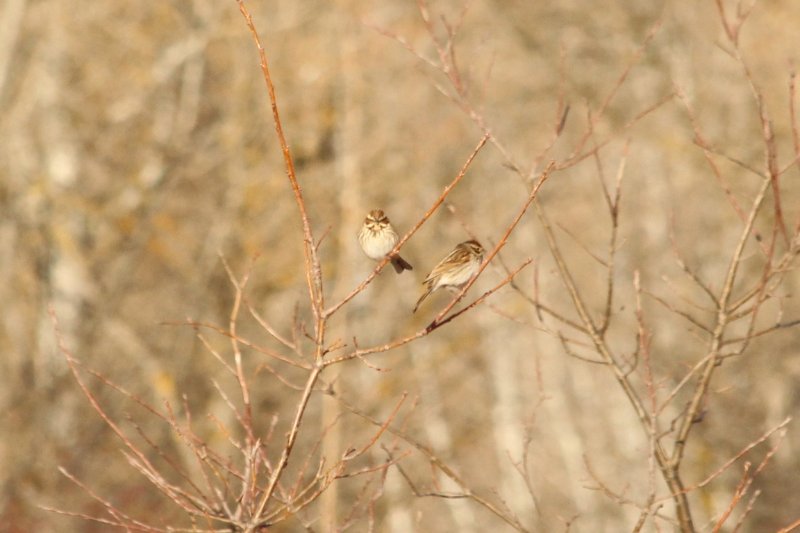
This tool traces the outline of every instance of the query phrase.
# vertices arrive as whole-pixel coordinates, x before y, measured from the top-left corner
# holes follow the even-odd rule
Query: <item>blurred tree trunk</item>
[[[442,390],[442,385],[437,372],[431,370],[436,362],[441,360],[440,352],[449,353],[453,356],[448,362],[452,364],[456,355],[452,351],[452,347],[444,346],[437,336],[432,336],[415,346],[411,357],[415,376],[419,383],[420,394],[423,400],[420,413],[424,420],[425,439],[435,453],[447,463],[458,454],[454,449],[453,431],[442,410],[451,397],[448,390]],[[450,519],[457,526],[451,530],[466,533],[476,532],[476,519],[471,505],[466,499],[454,498],[445,498],[445,502],[450,513]],[[441,492],[458,493],[463,490],[450,479],[442,474],[437,481]],[[430,486],[430,480],[422,479],[419,484],[422,488]]]
[[[7,0],[3,8],[0,12],[0,102],[4,99],[8,85],[9,76],[11,72],[12,64],[20,35],[22,30],[23,20],[27,5],[27,0]]]
[[[323,109],[322,113],[333,112],[334,130],[334,150],[335,178],[338,185],[338,221],[326,221],[337,228],[336,237],[337,263],[335,267],[336,275],[329,278],[336,281],[326,288],[329,301],[356,284],[356,271],[352,268],[358,251],[355,233],[361,222],[361,184],[362,176],[359,147],[363,136],[363,108],[360,104],[364,90],[362,72],[358,67],[358,44],[352,22],[345,12],[337,10],[335,14],[336,22],[329,48],[332,62],[338,65],[332,87],[333,110]],[[340,419],[343,410],[337,400],[322,395],[322,426],[329,429],[324,438],[323,453],[327,464],[335,464],[345,447],[357,445],[353,442],[341,442],[346,421]],[[346,502],[340,501],[340,483],[335,483],[322,495],[321,522],[328,531],[336,531],[341,517],[349,511]],[[339,338],[346,344],[352,342],[347,336],[351,329],[351,306],[347,306],[336,315],[333,328],[328,337],[330,343]],[[326,380],[339,385],[353,383],[354,379],[349,379],[353,366],[336,365],[326,372]]]
[[[533,509],[533,502],[523,479],[513,464],[522,461],[525,438],[523,423],[525,418],[524,407],[531,404],[530,398],[524,394],[520,386],[521,375],[518,358],[528,355],[525,350],[497,349],[511,344],[519,326],[505,321],[498,321],[487,306],[478,315],[477,320],[481,322],[481,329],[485,332],[481,337],[484,359],[489,371],[493,393],[486,396],[494,399],[494,405],[490,407],[491,416],[487,419],[494,437],[495,459],[500,475],[494,485],[511,509],[522,516],[529,514]]]
[[[39,345],[36,376],[41,385],[48,385],[55,375],[64,371],[61,358],[54,346],[52,322],[47,310],[51,304],[57,316],[64,339],[71,348],[80,351],[82,347],[81,328],[86,324],[84,319],[85,305],[97,291],[88,272],[83,246],[91,224],[88,202],[81,202],[81,183],[78,179],[84,155],[79,152],[65,103],[63,87],[69,85],[66,77],[68,36],[62,22],[68,17],[63,11],[67,9],[63,2],[54,2],[48,22],[52,25],[48,45],[44,48],[46,69],[42,73],[39,86],[40,93],[39,108],[42,123],[40,144],[45,167],[44,193],[47,199],[42,219],[48,249],[38,251],[48,255],[42,258],[43,280],[46,284],[45,300],[41,302],[38,341]]]

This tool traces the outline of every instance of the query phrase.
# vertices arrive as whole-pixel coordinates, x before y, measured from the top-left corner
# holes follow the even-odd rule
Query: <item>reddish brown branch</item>
[[[791,125],[792,137],[792,142],[795,155],[793,163],[798,165],[800,169],[800,129],[798,126],[798,120],[796,108],[797,95],[796,80],[797,76],[795,71],[793,69],[790,73],[789,82],[789,116]],[[800,230],[800,226],[795,226],[795,234]]]
[[[287,465],[295,444],[306,409],[315,385],[323,368],[321,359],[312,370],[307,378],[305,387],[297,406],[295,415],[279,460],[273,471],[266,489],[262,495],[254,513],[254,517],[258,518],[263,514]]]
[[[505,245],[508,239],[530,206],[535,200],[541,187],[551,174],[555,165],[552,161],[542,173],[536,183],[532,188],[525,203],[519,210],[516,216],[509,225],[501,238],[491,251],[487,254],[475,275],[466,283],[445,308],[441,310],[428,326],[428,329],[434,329],[441,322],[444,317],[463,297],[492,260]]]
[[[324,334],[321,322],[323,318],[324,302],[322,272],[303,194],[296,176],[293,159],[284,134],[278,106],[275,88],[272,79],[266,53],[254,24],[252,17],[243,0],[236,1],[254,40],[259,56],[261,68],[269,95],[274,125],[284,159],[287,174],[301,218],[304,240],[304,249],[305,269],[311,307],[317,320],[316,337],[318,347],[321,346]]]

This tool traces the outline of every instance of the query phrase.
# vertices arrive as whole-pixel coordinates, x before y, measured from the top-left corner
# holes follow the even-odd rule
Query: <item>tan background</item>
[[[81,361],[157,405],[187,397],[201,425],[207,413],[231,417],[210,382],[228,378],[188,328],[161,324],[187,318],[226,324],[232,293],[218,251],[241,273],[258,253],[247,297],[283,331],[288,331],[294,306],[307,313],[298,218],[277,144],[254,46],[234,1],[95,2],[7,0],[0,6],[0,295],[4,308],[0,321],[0,531],[105,531],[104,527],[42,511],[40,505],[99,515],[101,508],[56,471],[61,465],[131,514],[160,523],[180,514],[127,465],[118,442],[81,395],[56,346],[48,306],[54,307],[66,342]],[[663,25],[597,127],[598,138],[613,140],[600,154],[607,182],[614,178],[626,140],[630,141],[623,188],[612,341],[623,351],[636,347],[632,276],[639,269],[645,288],[679,303],[702,302],[702,294],[681,274],[670,249],[670,220],[685,260],[717,290],[741,226],[697,148],[684,106],[671,100],[626,131],[625,123],[680,85],[713,146],[750,165],[763,167],[763,145],[753,96],[738,64],[726,52],[721,26],[712,1],[535,2],[477,0],[471,3],[456,41],[458,60],[470,83],[470,98],[517,161],[528,165],[551,139],[559,89],[559,54],[564,49],[564,94],[571,107],[564,134],[551,155],[565,157],[585,127],[587,108],[597,109],[659,17]],[[371,361],[389,371],[377,373],[356,362],[340,367],[340,393],[376,416],[386,416],[403,390],[419,400],[408,425],[479,489],[495,489],[533,531],[559,531],[576,515],[571,531],[630,530],[639,512],[596,491],[586,463],[609,485],[635,500],[648,485],[647,442],[620,390],[606,369],[569,357],[524,300],[506,288],[486,305],[428,337]],[[447,81],[375,26],[402,36],[423,55],[435,56],[414,2],[250,1],[249,5],[267,47],[285,127],[317,236],[330,229],[320,251],[330,301],[345,294],[371,270],[354,237],[366,210],[381,205],[402,232],[412,225],[456,173],[482,134],[470,119],[436,89]],[[410,315],[423,276],[454,244],[467,238],[461,220],[486,243],[496,241],[527,192],[490,145],[449,200],[458,216],[441,209],[409,243],[404,254],[416,269],[399,277],[387,270],[351,304],[329,336],[368,345],[409,333],[446,301],[442,294],[430,299],[418,317]],[[800,372],[797,331],[788,329],[754,341],[744,356],[724,362],[713,383],[706,417],[692,436],[684,473],[689,482],[699,482],[762,433],[798,411]],[[782,167],[793,157],[788,86],[790,67],[800,49],[800,7],[795,0],[759,2],[742,33],[742,50],[774,119]],[[376,509],[378,531],[479,531],[504,527],[485,511],[460,500],[417,499],[394,472]],[[551,177],[540,198],[553,219],[599,255],[605,254],[609,224],[593,159]],[[743,530],[772,531],[800,517],[799,426],[794,422],[773,461],[755,482],[761,493]],[[653,335],[653,366],[664,389],[670,389],[703,354],[703,339],[684,322],[649,299],[645,305]],[[509,265],[536,258],[541,299],[571,314],[536,218],[529,213],[503,253]],[[602,309],[606,273],[564,230],[558,230],[575,276],[595,312]],[[280,416],[277,434],[284,432],[296,395],[264,371],[252,377],[260,417]],[[704,528],[726,507],[741,472],[741,463],[691,498],[697,526]],[[763,315],[763,324],[800,318],[792,271]],[[759,180],[740,166],[720,158],[719,165],[742,203],[747,205]],[[526,426],[531,429],[530,463],[536,508],[508,459],[521,457]],[[783,207],[791,229],[800,214],[797,168],[784,174]],[[92,381],[113,416],[154,422]],[[309,447],[319,427],[320,402],[314,400],[306,427]],[[430,474],[424,460],[412,456],[406,466],[425,486]],[[441,0],[430,9],[455,21],[462,4]],[[144,429],[170,452],[170,435],[155,422]],[[503,273],[490,267],[473,291],[488,289]],[[343,483],[337,496],[344,509],[360,485]],[[257,342],[270,342],[250,319],[241,328]],[[367,429],[345,417],[343,440]],[[534,279],[530,269],[519,280],[530,294]]]

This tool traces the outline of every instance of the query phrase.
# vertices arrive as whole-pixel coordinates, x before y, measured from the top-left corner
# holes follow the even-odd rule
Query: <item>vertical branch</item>
[[[610,369],[634,410],[647,437],[650,438],[652,430],[650,416],[641,397],[629,379],[628,374],[624,371],[607,342],[603,337],[599,328],[595,323],[560,250],[551,225],[542,206],[537,202],[535,206],[546,237],[551,254],[555,260],[559,275],[579,316],[586,334],[590,339],[595,350]],[[694,532],[694,527],[687,495],[677,469],[659,442],[655,441],[655,458],[662,475],[670,490],[676,509],[679,525],[682,532]]]
[[[730,319],[729,302],[745,246],[749,239],[757,215],[764,200],[767,191],[770,187],[771,180],[765,179],[752,205],[748,219],[741,233],[739,240],[732,256],[730,262],[721,293],[717,301],[717,317],[715,326],[708,350],[706,362],[692,398],[677,433],[671,461],[676,470],[680,467],[688,436],[698,416],[701,404],[709,387],[712,376],[719,360],[723,337]]]
[[[286,442],[281,453],[281,457],[275,466],[269,481],[269,483],[260,500],[253,515],[257,525],[261,525],[261,518],[266,508],[267,504],[271,498],[283,473],[288,465],[289,459],[295,444],[304,415],[314,388],[324,367],[318,364],[312,370],[308,377],[300,399],[298,403],[294,419],[286,438]]]
[[[611,323],[612,309],[614,297],[614,283],[616,251],[619,226],[619,218],[621,191],[621,187],[629,149],[629,142],[626,142],[619,165],[615,182],[614,194],[613,199],[606,189],[603,182],[603,190],[609,212],[611,225],[606,266],[607,270],[605,308],[603,313],[602,322],[599,331],[604,335]]]
[[[657,385],[653,373],[653,368],[651,359],[650,344],[652,335],[645,322],[644,313],[642,306],[640,273],[637,269],[634,273],[634,284],[636,309],[635,313],[638,328],[637,335],[639,342],[638,351],[641,355],[643,363],[643,377],[649,403],[649,409],[648,414],[649,418],[648,431],[649,429],[648,479],[649,489],[647,511],[642,513],[640,527],[643,525],[656,498],[656,466],[659,431],[658,424],[658,404]]]
[[[296,175],[293,160],[283,130],[278,107],[276,93],[269,69],[267,57],[249,11],[242,0],[236,1],[255,42],[259,54],[260,64],[269,95],[275,128],[283,155],[287,173],[300,215],[303,230],[305,270],[310,301],[315,320],[315,358],[316,364],[309,374],[291,426],[279,460],[270,477],[269,483],[260,500],[253,516],[257,524],[273,494],[286,467],[295,444],[304,415],[313,390],[324,367],[320,364],[324,351],[324,341],[326,317],[324,310],[324,297],[321,267],[308,216],[306,205]]]
[[[234,302],[229,317],[229,322],[230,340],[234,356],[236,375],[239,385],[241,391],[244,408],[244,425],[247,432],[251,445],[255,440],[252,430],[252,413],[249,395],[249,390],[243,368],[242,363],[242,357],[237,332],[237,325],[239,312],[243,295],[243,290],[249,280],[250,270],[249,268],[241,281],[237,280],[224,257],[221,257],[223,264],[231,282],[234,287]]]
[[[793,69],[790,74],[789,85],[789,115],[791,126],[794,155],[794,162],[800,169],[800,128],[798,128],[798,124],[796,106],[797,95],[796,82],[797,77],[796,73]],[[800,228],[795,227],[796,233]]]
[[[737,49],[736,56],[744,70],[758,108],[762,129],[762,136],[764,144],[764,164],[766,172],[769,176],[773,193],[774,207],[774,221],[773,241],[775,237],[775,232],[779,232],[783,237],[785,245],[789,246],[789,238],[784,221],[781,201],[779,180],[780,174],[777,161],[777,146],[775,140],[773,127],[762,94],[757,88],[747,65]]]
[[[296,176],[293,159],[284,134],[280,117],[275,89],[270,72],[266,54],[250,14],[243,0],[236,1],[255,42],[259,54],[260,64],[269,95],[275,128],[281,148],[286,168],[287,175],[291,185],[301,218],[304,238],[304,253],[306,277],[312,309],[316,319],[315,332],[318,356],[322,351],[322,344],[324,340],[324,318],[323,313],[324,305],[323,286],[321,268],[308,216],[304,198]]]
[[[777,163],[777,151],[772,124],[761,92],[756,85],[749,68],[741,53],[738,40],[741,28],[747,19],[752,9],[754,3],[744,10],[738,4],[735,18],[730,21],[726,15],[723,0],[715,0],[721,21],[727,36],[733,47],[733,56],[742,68],[756,103],[762,128],[762,139],[764,143],[764,149],[765,169],[770,178],[773,192],[775,221],[773,231],[773,240],[777,232],[783,236],[784,242],[788,247],[789,238],[783,218],[779,181],[780,174]]]

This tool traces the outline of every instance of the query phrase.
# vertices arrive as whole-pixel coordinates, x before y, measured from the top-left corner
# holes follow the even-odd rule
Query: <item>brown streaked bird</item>
[[[373,209],[366,217],[358,235],[358,240],[361,247],[364,252],[370,259],[377,260],[383,259],[394,247],[399,239],[398,235],[393,228],[388,218],[382,210],[378,209]],[[413,270],[413,267],[398,254],[391,256],[391,263],[397,273],[401,273],[405,270]]]
[[[417,302],[413,312],[417,310],[420,304],[432,293],[442,287],[453,288],[461,288],[476,274],[484,258],[484,248],[475,240],[470,240],[458,244],[443,260],[438,263],[424,281],[426,290]]]

